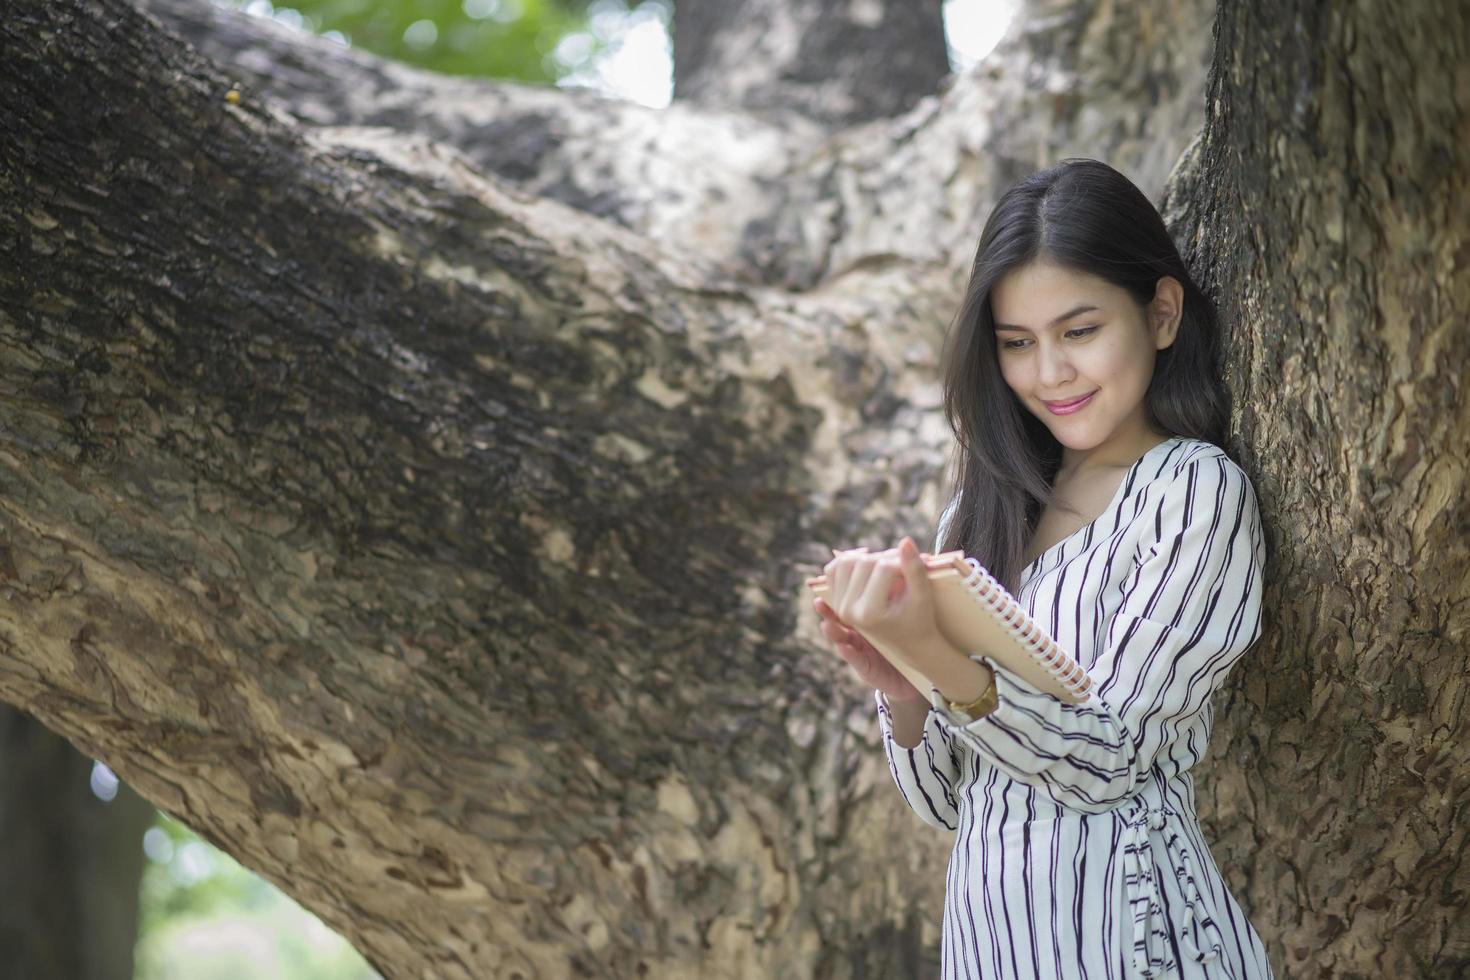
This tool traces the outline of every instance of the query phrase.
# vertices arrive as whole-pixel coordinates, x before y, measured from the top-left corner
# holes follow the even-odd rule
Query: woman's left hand
[[[829,586],[824,600],[844,622],[870,639],[904,650],[929,643],[938,634],[933,588],[917,547],[911,537],[906,536],[895,549],[869,555],[858,550],[841,553],[824,567]]]

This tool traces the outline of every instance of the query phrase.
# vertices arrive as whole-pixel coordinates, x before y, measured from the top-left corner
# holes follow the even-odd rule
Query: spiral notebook
[[[975,559],[958,550],[922,557],[934,590],[939,630],[951,644],[968,654],[981,654],[1041,690],[1071,704],[1085,702],[1092,683],[1084,669],[1029,616],[1020,602]],[[911,664],[894,657],[890,662],[925,695],[934,685]],[[827,584],[826,574],[806,578],[806,583],[817,595],[825,595]]]

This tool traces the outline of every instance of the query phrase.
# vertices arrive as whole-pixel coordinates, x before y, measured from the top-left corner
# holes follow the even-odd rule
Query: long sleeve
[[[1246,474],[1226,456],[1208,456],[1187,462],[1165,485],[1156,510],[1137,518],[1148,523],[1137,544],[1142,557],[1122,582],[1123,599],[1107,623],[1099,654],[1087,671],[1094,682],[1086,702],[1074,705],[1048,695],[981,655],[996,673],[998,707],[963,727],[934,714],[947,733],[1010,776],[1041,791],[1062,806],[1095,813],[1115,808],[1141,789],[1155,763],[1161,760],[1182,729],[1203,714],[1207,732],[1209,701],[1235,663],[1259,636],[1265,546],[1254,491]]]
[[[958,823],[956,789],[959,779],[959,762],[953,736],[943,730],[934,711],[930,710],[926,718],[923,736],[919,744],[911,748],[900,747],[894,739],[890,710],[882,691],[874,691],[885,752],[893,778],[907,804],[927,824],[941,830],[956,830]]]
[[[955,830],[958,824],[956,790],[960,775],[960,747],[953,736],[940,725],[937,714],[932,710],[927,715],[921,742],[912,748],[903,748],[894,739],[890,708],[883,693],[875,690],[874,694],[885,752],[893,778],[905,801],[924,822],[937,829]],[[955,504],[952,500],[942,514],[933,550],[937,552]]]

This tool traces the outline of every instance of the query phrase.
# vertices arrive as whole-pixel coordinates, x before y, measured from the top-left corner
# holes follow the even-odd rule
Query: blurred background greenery
[[[219,6],[233,8],[254,16],[269,17],[293,29],[315,33],[336,42],[439,73],[596,89],[657,108],[667,105],[672,83],[671,30],[672,0],[301,0],[288,6],[275,6],[268,0],[208,0]]]
[[[160,811],[156,824],[145,833],[143,845],[149,859],[140,884],[140,917],[134,968],[135,980],[280,980],[292,978],[319,978],[323,980],[373,980],[380,977],[351,945],[283,893]]]

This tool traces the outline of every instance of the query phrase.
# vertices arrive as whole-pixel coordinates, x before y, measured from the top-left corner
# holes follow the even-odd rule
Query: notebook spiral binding
[[[1070,658],[1045,632],[1039,629],[1024,609],[1012,601],[1010,605],[1014,615],[1005,620],[1007,631],[1022,642],[1034,660],[1060,681],[1066,689],[1081,699],[1091,688],[1091,678],[1080,665],[1075,663],[1067,674],[1059,673],[1059,667]],[[964,587],[996,612],[1000,612],[1005,604],[1006,590],[975,558],[964,557],[971,570],[961,581]],[[1039,647],[1034,642],[1038,636],[1044,641]]]

